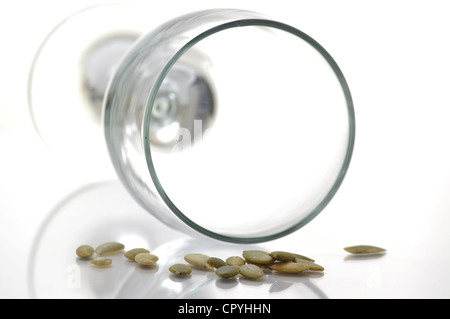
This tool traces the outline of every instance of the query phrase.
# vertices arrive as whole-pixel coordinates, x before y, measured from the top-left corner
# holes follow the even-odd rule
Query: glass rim
[[[249,244],[269,241],[283,237],[296,231],[308,223],[324,209],[334,196],[339,188],[347,172],[351,159],[353,151],[355,138],[355,115],[352,97],[346,80],[341,70],[338,65],[329,53],[314,39],[305,33],[294,27],[284,23],[269,19],[263,18],[240,18],[232,21],[219,24],[200,33],[191,39],[177,51],[166,64],[159,75],[149,96],[147,104],[145,107],[144,124],[143,128],[144,132],[144,141],[150,141],[150,121],[154,102],[159,91],[163,81],[176,62],[192,47],[204,39],[216,33],[229,29],[239,27],[254,26],[269,27],[281,30],[296,36],[310,45],[323,57],[332,69],[338,80],[345,98],[348,112],[349,127],[348,142],[344,160],[338,175],[332,186],[327,194],[315,208],[304,218],[299,222],[286,229],[273,234],[256,237],[241,237],[225,235],[209,230],[198,224],[185,215],[172,201],[165,191],[159,179],[153,163],[150,143],[144,143],[144,147],[147,166],[153,182],[160,196],[169,209],[182,221],[193,229],[205,235],[222,241],[234,243]]]

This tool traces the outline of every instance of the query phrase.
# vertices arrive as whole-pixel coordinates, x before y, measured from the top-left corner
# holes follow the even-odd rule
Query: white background
[[[333,251],[341,260],[346,256],[341,247],[362,243],[378,245],[388,249],[387,254],[371,265],[366,259],[364,269],[372,273],[359,281],[357,273],[347,264],[338,275],[332,272],[337,266],[330,262],[330,276],[324,275],[317,284],[330,297],[450,298],[450,234],[450,22],[448,1],[383,1],[344,0],[340,1],[285,1],[213,1],[185,1],[167,0],[163,1],[128,1],[158,12],[159,17],[167,20],[181,14],[200,9],[219,7],[243,8],[269,14],[304,31],[323,45],[339,64],[350,86],[356,111],[357,135],[354,154],[348,175],[334,200],[315,220],[283,242],[300,243],[318,252]],[[28,73],[34,53],[47,33],[62,19],[73,12],[100,1],[2,1],[0,3],[0,34],[2,46],[0,52],[0,252],[0,298],[28,298],[26,266],[32,242],[39,225],[58,200],[85,182],[77,172],[77,167],[67,167],[50,155],[33,130],[27,108],[26,88]]]

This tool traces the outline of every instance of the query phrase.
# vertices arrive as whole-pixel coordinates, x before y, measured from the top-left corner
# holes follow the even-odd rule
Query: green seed
[[[91,260],[90,263],[96,266],[108,266],[112,264],[112,260],[107,258],[102,258],[104,259],[99,259]]]
[[[300,259],[301,260],[305,260],[309,261],[314,262],[315,260],[305,256],[293,253],[294,257],[295,255],[296,260]]]
[[[268,266],[272,264],[261,264],[248,262],[247,264],[250,264],[255,266],[262,270],[270,269],[269,268]]]
[[[221,268],[219,267],[226,265],[225,261],[222,260],[222,259],[215,257],[210,257],[207,262],[209,266],[210,266],[217,269],[217,268]]]
[[[305,266],[309,268],[306,270],[319,271],[324,271],[324,267],[314,262],[313,262],[306,260],[299,259],[295,261],[295,263],[304,265]]]
[[[358,246],[354,246],[343,248],[348,252],[354,254],[368,254],[384,252],[386,251],[386,249],[374,246],[366,245],[356,245]]]
[[[239,267],[235,266],[226,265],[219,268],[215,271],[216,275],[222,278],[230,278],[236,276],[239,272]]]
[[[232,256],[228,258],[227,257],[226,261],[225,261],[227,265],[236,266],[241,266],[245,264],[245,261],[242,257],[238,256]]]
[[[257,279],[263,277],[264,273],[265,272],[256,265],[252,264],[246,264],[239,267],[239,272],[245,277],[253,279]]]
[[[294,254],[288,252],[282,251],[273,251],[275,252],[271,252],[269,255],[279,261],[295,261],[296,258]]]
[[[274,262],[275,260],[274,258],[270,256],[268,252],[263,251],[259,250],[247,250],[242,252],[242,254],[245,260],[251,263],[262,264],[270,264]]]
[[[89,245],[82,245],[77,248],[76,253],[79,257],[83,258],[87,258],[93,256],[94,254],[94,248]]]
[[[144,253],[150,253],[150,251],[146,249],[142,248],[137,248],[130,250],[124,253],[124,256],[128,259],[134,261],[137,254]]]
[[[116,242],[108,242],[98,246],[95,250],[95,253],[99,255],[113,254],[123,250],[125,246],[123,244]]]
[[[140,264],[145,265],[154,265],[159,259],[157,256],[149,253],[140,253],[135,256],[135,261]]]
[[[177,275],[187,275],[191,273],[192,272],[192,268],[188,265],[184,264],[173,264],[169,269],[169,271]]]
[[[184,258],[185,261],[192,265],[203,268],[210,269],[214,269],[208,263],[209,258],[211,258],[207,255],[198,253],[193,253],[191,254],[187,254]]]
[[[269,266],[270,269],[278,271],[284,273],[299,273],[310,269],[307,265],[301,263],[291,262],[278,262],[270,265]]]

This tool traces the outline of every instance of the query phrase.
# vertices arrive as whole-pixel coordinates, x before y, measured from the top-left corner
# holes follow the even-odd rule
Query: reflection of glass
[[[127,265],[124,256],[114,256],[114,264],[108,273],[90,266],[88,262],[77,258],[75,251],[78,246],[85,243],[94,246],[107,241],[114,240],[123,241],[129,247],[148,247],[152,249],[175,239],[183,238],[184,236],[173,231],[150,216],[134,201],[118,182],[105,182],[90,185],[80,189],[61,201],[48,216],[42,225],[33,243],[32,254],[29,260],[28,279],[31,296],[39,298],[55,298],[102,297],[113,296],[118,284],[119,276],[124,276],[133,270],[133,266]]]
[[[317,286],[314,283],[315,278],[322,276],[322,274],[306,273],[294,275],[287,275],[274,272],[268,272],[262,280],[253,280],[240,277],[232,279],[222,279],[211,273],[205,275],[204,281],[188,290],[180,297],[188,299],[206,299],[212,297],[222,299],[231,298],[254,299],[252,300],[263,299],[295,299],[299,298],[306,299],[325,299],[329,297]]]
[[[195,252],[202,252],[223,258],[233,255],[240,254],[241,250],[253,247],[225,243],[211,239],[197,240],[175,231],[150,216],[132,199],[119,182],[105,182],[87,186],[75,192],[60,202],[49,215],[42,225],[34,241],[29,260],[28,279],[30,294],[33,298],[217,298],[237,298],[258,296],[264,298],[326,298],[325,294],[314,284],[314,280],[322,275],[313,273],[296,276],[286,276],[272,273],[257,281],[241,279],[226,281],[219,278],[211,271],[195,269],[188,278],[180,278],[167,271],[171,264],[183,261],[184,254]],[[108,268],[97,268],[90,265],[88,260],[79,259],[74,252],[81,243],[96,245],[109,240],[118,240],[124,243],[127,248],[143,247],[148,248],[160,258],[156,266],[150,267],[142,267],[128,260],[121,254],[110,256],[114,263]]]
[[[83,72],[89,101],[95,104],[103,100],[102,119],[107,148],[117,174],[136,201],[160,220],[180,230],[187,229],[186,225],[203,234],[226,241],[248,243],[270,240],[290,233],[306,224],[324,208],[337,191],[347,171],[353,148],[355,129],[353,107],[349,89],[341,71],[333,59],[316,41],[297,29],[252,12],[236,10],[210,10],[185,15],[162,24],[135,41],[130,32],[107,37],[93,46],[83,56],[83,66],[94,65]],[[125,50],[110,77],[105,64],[99,63],[111,52],[115,61]],[[42,60],[36,59],[34,76],[46,70]],[[63,137],[63,145],[68,146],[63,133],[69,130],[61,128],[48,134]],[[68,147],[82,154],[95,154],[82,145],[78,149],[72,144]],[[31,81],[30,97],[34,100],[39,84]],[[55,103],[48,103],[49,109],[40,114],[52,114]],[[39,110],[46,99],[41,99],[39,104],[33,103],[33,109]],[[103,96],[106,77],[109,81]],[[83,143],[89,144],[89,137]]]
[[[37,131],[50,150],[67,162],[68,167],[77,166],[78,170],[95,179],[113,176],[113,170],[107,165],[109,160],[102,132],[101,118],[103,97],[108,81],[121,58],[138,37],[150,28],[154,27],[155,19],[131,7],[124,5],[101,5],[87,8],[68,17],[55,27],[45,39],[36,53],[29,76],[28,95],[31,116]]]

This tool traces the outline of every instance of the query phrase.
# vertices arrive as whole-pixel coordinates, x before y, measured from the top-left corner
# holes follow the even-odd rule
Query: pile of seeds
[[[95,254],[100,257],[121,253],[125,247],[122,243],[116,242],[107,242],[100,245],[94,250],[93,246],[87,245],[82,245],[76,249],[76,254],[81,258],[91,258]],[[150,251],[144,248],[137,248],[126,251],[123,256],[130,260],[135,261],[140,264],[146,266],[153,265],[159,260],[158,256],[150,253]],[[97,258],[89,261],[90,263],[96,266],[108,266],[112,264],[112,259],[108,258]]]
[[[223,278],[232,278],[238,275],[251,279],[258,279],[264,276],[265,271],[273,271],[290,274],[296,274],[308,271],[315,271],[324,272],[324,267],[316,263],[315,260],[305,256],[285,251],[275,251],[269,252],[261,250],[244,250],[241,256],[230,256],[224,260],[218,257],[211,257],[205,254],[199,253],[191,253],[184,256],[184,261],[188,263],[177,263],[170,266],[169,271],[174,274],[180,276],[186,276],[192,273],[193,267],[214,271],[217,276]],[[96,254],[98,258],[90,260],[90,263],[99,267],[112,265],[112,259],[104,257],[105,256],[122,252],[126,246],[118,242],[107,242],[94,248],[88,245],[82,245],[76,250],[76,254],[81,258],[89,259]],[[135,248],[124,252],[124,257],[145,266],[150,266],[156,264],[159,259],[157,255],[151,254],[149,250],[144,248]],[[383,253],[387,250],[379,247],[366,245],[360,245],[343,248],[349,253],[362,255],[366,254]]]
[[[185,255],[184,260],[189,264],[177,264],[173,265],[168,269],[173,273],[179,275],[189,275],[192,271],[191,266],[205,269],[214,270],[217,276],[223,278],[232,278],[240,274],[245,278],[254,279],[258,279],[264,276],[266,270],[292,274],[299,273],[306,271],[324,271],[324,267],[318,264],[312,259],[301,255],[283,251],[276,251],[270,252],[259,250],[243,250],[242,256],[229,256],[226,260],[216,257],[211,257],[207,255],[199,253],[194,253]]]

